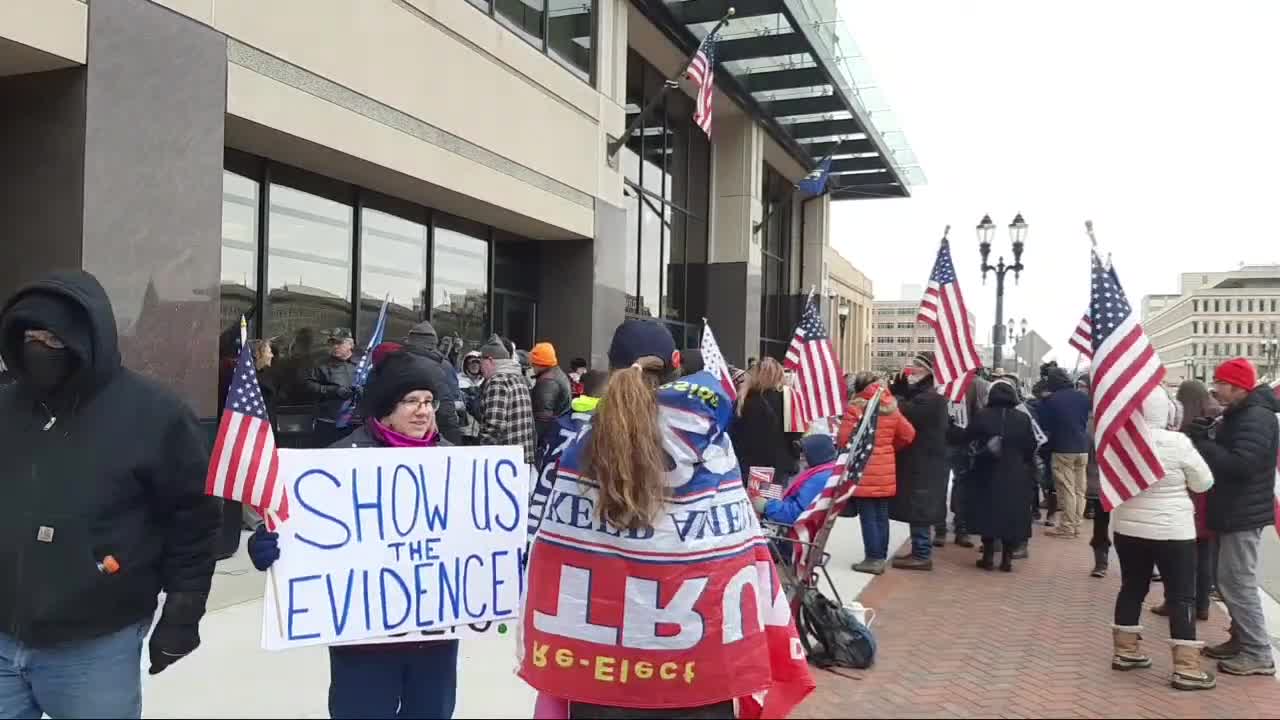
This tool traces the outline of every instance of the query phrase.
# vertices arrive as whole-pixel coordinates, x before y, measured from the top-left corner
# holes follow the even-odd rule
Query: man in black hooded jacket
[[[0,312],[0,354],[18,382],[0,390],[0,457],[4,458],[0,491],[0,717],[139,717],[141,712],[140,655],[162,591],[166,594],[163,612],[150,640],[150,673],[158,673],[199,646],[198,625],[204,613],[214,565],[214,540],[218,523],[217,503],[203,493],[210,450],[193,413],[179,398],[156,383],[122,367],[113,312],[103,287],[88,272],[72,271],[51,274],[17,291]]]
[[[442,373],[448,383],[445,388],[445,396],[441,398],[441,406],[437,414],[437,420],[439,431],[444,438],[454,445],[462,445],[462,422],[461,417],[467,410],[457,377],[457,371],[446,356],[440,350],[440,342],[436,331],[430,322],[425,321],[415,325],[404,339],[403,348],[410,353],[425,359]]]

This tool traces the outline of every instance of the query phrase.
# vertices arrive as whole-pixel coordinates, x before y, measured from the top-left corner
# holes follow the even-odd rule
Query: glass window
[[[1193,300],[1193,312],[1198,312],[1199,310],[1199,301],[1197,300]]]
[[[365,346],[373,332],[382,302],[387,299],[387,319],[384,338],[389,341],[401,341],[413,326],[426,317],[427,270],[428,262],[428,228],[419,210],[417,221],[365,206],[361,212],[360,278],[361,301],[358,322],[358,345]]]
[[[1247,356],[1252,357],[1254,354],[1254,345],[1250,342],[1247,346]]]
[[[1219,306],[1220,301],[1216,299],[1213,302],[1213,312],[1218,313],[1216,312],[1220,312],[1220,304]]]
[[[1253,322],[1247,322],[1246,325],[1246,330],[1247,334],[1252,335],[1254,331],[1253,326]]]
[[[582,80],[591,81],[593,49],[594,0],[547,0],[547,43],[549,54],[562,63]]]
[[[353,209],[350,205],[274,183],[270,189],[268,237],[268,296],[266,336],[275,338],[273,345],[278,349],[275,366],[281,374],[282,390],[291,401],[309,401],[303,382],[308,370],[327,358],[329,333],[339,328],[350,332],[352,321],[351,305]]]
[[[1236,311],[1238,312],[1242,312],[1243,310],[1243,302],[1241,299],[1237,299],[1236,302]]]
[[[487,227],[440,213],[436,215],[434,231],[433,294],[431,320],[439,335],[451,334],[461,337],[467,344],[467,349],[475,349],[489,336],[488,285],[489,248]]]
[[[494,289],[537,296],[539,292],[539,277],[537,270],[540,266],[539,244],[531,240],[499,230],[494,230]]]
[[[479,8],[487,13],[490,11],[490,0],[468,0],[471,4]]]
[[[256,320],[253,316],[257,305],[258,241],[258,218],[259,186],[258,182],[229,171],[224,173],[222,220],[220,301],[221,305],[221,327],[225,330],[230,328],[237,339],[240,316],[245,316],[256,327]],[[232,354],[239,349],[232,348]]]
[[[1194,334],[1198,333],[1199,330],[1198,325],[1199,325],[1197,321],[1193,321],[1192,324],[1192,333]]]
[[[1236,325],[1236,334],[1243,334],[1243,323],[1241,322],[1237,322]]]
[[[546,0],[495,0],[496,14],[505,24],[527,40],[541,48],[543,44],[543,23],[546,4]]]
[[[1277,301],[1273,298],[1270,302],[1270,312],[1275,313],[1277,310]]]
[[[1254,300],[1250,298],[1247,302],[1247,311],[1251,313],[1254,312]]]

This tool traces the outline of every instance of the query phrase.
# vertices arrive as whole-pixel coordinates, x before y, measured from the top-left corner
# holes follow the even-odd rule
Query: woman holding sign
[[[450,718],[455,708],[458,644],[455,639],[442,641],[330,646],[330,668],[329,711],[332,718]],[[450,444],[440,436],[434,415],[447,386],[440,369],[406,352],[395,352],[380,359],[364,392],[360,409],[367,423],[331,447],[436,447]],[[250,539],[248,549],[254,566],[265,572],[280,556],[278,535],[259,527]]]
[[[784,717],[814,688],[765,539],[745,490],[727,429],[735,412],[717,377],[704,371],[671,381],[680,363],[670,331],[655,321],[629,320],[615,331],[609,353],[611,375],[601,403],[585,429],[564,449],[544,518],[532,545],[527,574],[521,677],[547,698],[566,700],[569,718],[734,718],[737,700],[741,717]]]

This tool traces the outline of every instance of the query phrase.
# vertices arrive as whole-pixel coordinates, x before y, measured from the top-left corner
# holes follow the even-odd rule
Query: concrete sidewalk
[[[1118,673],[1110,669],[1112,612],[1119,587],[1119,568],[1113,552],[1111,571],[1106,579],[1091,579],[1092,555],[1084,537],[1074,541],[1037,537],[1031,543],[1031,559],[1017,562],[1013,574],[977,570],[977,551],[949,545],[936,553],[933,573],[890,571],[870,584],[859,599],[879,613],[873,625],[879,644],[878,663],[868,671],[814,671],[820,688],[798,711],[797,717],[1121,717],[1132,718],[1207,717],[1239,718],[1274,717],[1280,710],[1280,682],[1270,677],[1239,678],[1220,675],[1218,689],[1204,692],[1179,692],[1168,687],[1171,670],[1167,620],[1144,611],[1144,650],[1155,660],[1152,669]],[[1199,638],[1214,643],[1226,640],[1227,618],[1219,605],[1208,622],[1198,623]],[[1163,598],[1162,585],[1155,583],[1147,605],[1158,604]],[[832,563],[851,561],[837,550]]]

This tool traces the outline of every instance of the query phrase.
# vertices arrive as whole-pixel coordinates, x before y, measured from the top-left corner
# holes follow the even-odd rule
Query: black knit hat
[[[363,392],[361,404],[362,414],[367,418],[385,418],[393,413],[397,404],[408,393],[421,390],[430,390],[437,401],[443,398],[448,385],[441,369],[425,359],[404,351],[399,351],[386,356],[376,368]]]
[[[655,321],[632,319],[626,321],[615,330],[608,354],[610,366],[615,369],[627,368],[643,357],[651,356],[661,358],[667,371],[680,366],[674,340],[669,329],[664,325]]]

